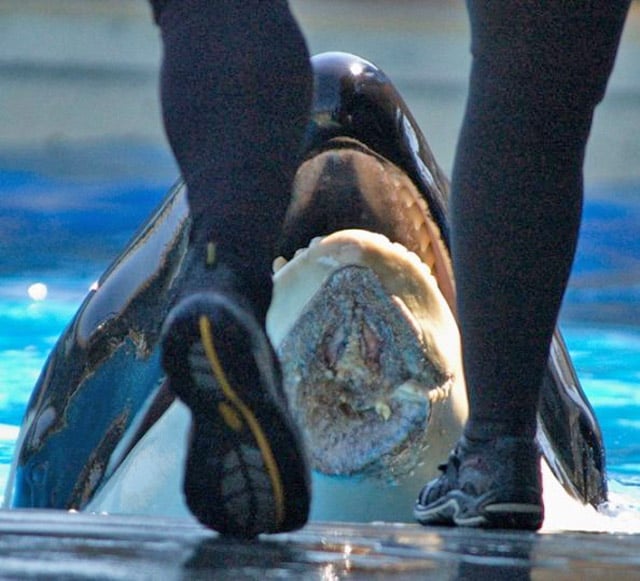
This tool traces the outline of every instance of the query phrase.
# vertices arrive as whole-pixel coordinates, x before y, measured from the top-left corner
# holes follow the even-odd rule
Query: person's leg
[[[499,464],[514,462],[515,455],[529,458],[519,469],[521,477],[508,484],[515,487],[532,480],[531,494],[523,494],[532,516],[514,524],[535,527],[543,514],[537,514],[538,476],[530,467],[532,463],[539,388],[554,328],[573,259],[580,221],[582,201],[582,166],[594,108],[603,95],[614,60],[628,4],[627,0],[598,0],[591,2],[569,2],[526,0],[499,2],[469,0],[473,61],[467,107],[458,146],[452,182],[452,247],[470,414],[461,443],[466,450],[496,447]],[[442,517],[429,508],[447,493],[449,485],[424,489],[415,512],[422,523]]]
[[[575,251],[582,206],[582,165],[594,108],[604,94],[626,12],[627,0],[597,0],[593,2],[518,1],[502,3],[470,1],[469,8],[473,31],[473,65],[467,109],[457,151],[452,183],[452,243],[470,408],[467,436],[481,438],[499,435],[535,435],[536,408],[543,369]]]
[[[203,247],[214,242],[217,261],[233,269],[262,318],[270,304],[271,283],[271,265],[275,243],[290,197],[290,188],[297,165],[301,143],[309,113],[312,95],[312,79],[308,53],[303,37],[285,1],[168,0],[156,2],[156,19],[161,28],[164,51],[161,82],[162,111],[168,138],[188,188],[188,199],[193,220],[192,243]]]
[[[163,362],[172,390],[190,407],[193,421],[183,490],[189,507],[201,522],[223,533],[246,537],[298,528],[306,522],[310,499],[309,476],[299,432],[289,415],[276,359],[264,331],[265,316],[271,299],[271,268],[275,244],[288,203],[311,103],[312,81],[309,57],[303,37],[285,1],[151,0],[156,20],[161,29],[164,50],[161,85],[162,106],[166,132],[185,181],[192,222],[187,264],[178,298],[163,327]]]

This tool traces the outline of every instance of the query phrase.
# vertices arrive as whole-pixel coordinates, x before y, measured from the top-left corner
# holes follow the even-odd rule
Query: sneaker
[[[414,508],[414,516],[422,525],[451,525],[492,528],[510,528],[536,530],[542,525],[544,515],[540,466],[540,455],[535,442],[525,438],[504,437],[483,441],[472,441],[463,436],[445,464],[439,467],[443,474],[426,485],[420,493]]]
[[[171,389],[192,411],[192,426],[183,491],[190,510],[203,524],[221,533],[242,538],[252,538],[261,533],[277,533],[296,529],[304,525],[308,516],[310,500],[310,478],[299,432],[290,416],[281,384],[280,369],[268,339],[250,311],[229,295],[213,292],[194,293],[182,300],[170,312],[162,331],[163,364],[169,378]]]

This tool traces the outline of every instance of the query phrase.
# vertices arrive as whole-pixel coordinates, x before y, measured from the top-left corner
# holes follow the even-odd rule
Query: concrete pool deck
[[[636,579],[640,562],[640,535],[592,534],[570,532],[543,534],[515,531],[487,531],[470,529],[426,528],[414,525],[314,523],[295,533],[262,538],[252,542],[240,542],[223,539],[190,521],[162,518],[69,514],[53,511],[13,511],[0,514],[0,574],[1,578],[70,579],[125,579],[129,581],[152,579],[174,580],[189,579],[285,579],[334,581],[340,579],[358,580],[385,579],[491,580],[502,579],[512,581],[537,580]]]

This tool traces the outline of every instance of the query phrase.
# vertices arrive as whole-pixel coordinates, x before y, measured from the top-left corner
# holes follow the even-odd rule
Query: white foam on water
[[[16,440],[19,432],[19,426],[4,424],[0,424],[0,441],[12,441],[12,442]]]
[[[614,481],[609,481],[609,501],[596,509],[589,505],[584,505],[569,496],[558,481],[552,476],[547,465],[543,462],[543,474],[545,509],[545,519],[541,532],[560,532],[564,531],[604,533],[622,533],[635,534],[640,533],[640,506],[637,489],[633,490],[626,489]],[[631,497],[628,492],[636,492]]]
[[[11,467],[11,459],[19,432],[19,426],[4,424],[0,424],[0,506],[4,506],[4,497],[6,484],[8,480]]]

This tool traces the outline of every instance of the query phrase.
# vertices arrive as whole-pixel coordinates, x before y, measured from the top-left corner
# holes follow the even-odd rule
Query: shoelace
[[[442,473],[440,476],[425,487],[420,495],[420,502],[424,504],[435,500],[444,494],[450,489],[455,486],[461,462],[458,456],[458,448],[449,457],[448,461],[437,466]]]

